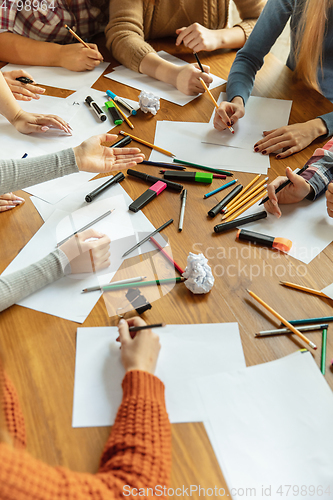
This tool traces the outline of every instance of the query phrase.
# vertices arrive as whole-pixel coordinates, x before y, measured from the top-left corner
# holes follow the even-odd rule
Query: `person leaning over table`
[[[74,472],[63,467],[52,467],[36,459],[25,451],[26,443],[24,420],[19,404],[17,394],[14,387],[1,366],[0,373],[2,400],[0,411],[0,500],[113,500],[125,497],[132,499],[137,496],[140,489],[156,488],[157,494],[148,498],[168,498],[158,493],[168,488],[171,470],[171,430],[165,406],[164,385],[154,374],[160,347],[158,336],[150,330],[142,330],[132,338],[127,327],[133,325],[138,326],[146,324],[141,318],[136,317],[127,322],[122,319],[118,326],[121,345],[121,359],[126,372],[122,383],[123,397],[110,435],[105,445],[101,458],[99,468],[96,474]]]
[[[135,0],[110,0],[110,19],[105,31],[106,37],[106,46],[117,60],[132,70],[143,73],[162,81],[171,84],[186,95],[194,95],[205,92],[198,78],[202,78],[208,86],[212,81],[208,66],[204,66],[205,73],[202,73],[197,65],[177,66],[160,58],[147,41],[159,38],[177,36],[176,45],[183,44],[194,52],[199,52],[203,50],[211,51],[222,48],[230,49],[242,47],[252,30],[267,0],[234,0],[242,21],[231,28],[226,28],[229,14],[229,1],[225,0]]]
[[[254,29],[245,45],[238,53],[233,64],[228,78],[227,89],[227,101],[222,102],[215,114],[214,121],[214,128],[222,130],[234,123],[244,116],[245,111],[244,107],[252,90],[256,73],[261,67],[267,54],[289,20],[291,29],[291,43],[287,66],[294,71],[295,76],[309,86],[319,91],[327,98],[333,102],[333,0],[268,0],[266,5]],[[269,131],[263,131],[264,138],[258,141],[254,146],[254,150],[263,154],[268,154],[284,149],[282,153],[277,154],[276,158],[284,158],[307,147],[312,141],[321,136],[330,136],[333,132],[333,112],[324,115],[318,116],[306,122],[294,124]]]
[[[4,62],[26,65],[51,66],[62,67],[74,71],[92,70],[104,60],[96,44],[88,43],[90,48],[86,48],[83,44],[77,41],[65,28],[65,24],[72,28],[85,41],[90,39],[95,35],[103,32],[108,20],[108,0],[4,0],[1,7],[0,26],[0,60]]]
[[[316,149],[313,155],[306,164],[309,167],[299,175],[295,174],[288,166],[286,170],[286,177],[280,176],[275,179],[267,188],[269,199],[265,204],[266,210],[279,218],[282,214],[278,204],[290,204],[299,202],[306,198],[311,200],[315,200],[326,192],[327,206],[327,212],[329,216],[333,218],[333,138],[321,148]],[[276,188],[288,179],[292,182],[276,194],[275,192]]]
[[[35,158],[28,158],[20,160],[0,160],[0,194],[27,187],[31,185],[81,171],[103,173],[115,170],[131,168],[143,160],[144,156],[138,148],[111,148],[100,145],[105,142],[114,142],[117,136],[112,134],[104,134],[90,138],[77,147]],[[97,232],[91,228],[70,239],[44,258],[26,268],[6,276],[0,276],[0,311],[4,310],[39,289],[68,274],[73,273],[92,272],[92,267],[98,270],[109,266],[109,247],[110,241],[107,236]],[[92,253],[93,266],[90,257],[90,249]],[[95,241],[86,241],[93,237]]]

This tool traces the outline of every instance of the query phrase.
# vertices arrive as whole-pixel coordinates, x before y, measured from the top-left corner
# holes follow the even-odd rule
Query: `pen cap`
[[[166,187],[166,183],[164,183],[164,182],[160,180],[157,182],[147,190],[140,196],[130,204],[129,209],[130,210],[134,212],[137,212],[145,206],[163,191]]]
[[[108,101],[104,103],[106,108],[110,113],[111,115],[115,125],[121,125],[123,122],[123,120],[115,106],[113,102],[112,101]]]
[[[92,97],[91,96],[87,96],[85,99],[85,102],[90,105],[93,101]]]
[[[240,240],[247,241],[265,246],[271,247],[284,252],[288,252],[292,247],[292,243],[290,240],[283,238],[277,238],[259,233],[243,229],[238,231],[236,238]]]
[[[116,94],[109,90],[107,90],[106,93],[109,97],[113,99],[113,98],[117,97]]]
[[[208,215],[213,218],[214,217],[240,192],[243,188],[241,184],[237,186],[226,196],[215,206],[208,212]]]

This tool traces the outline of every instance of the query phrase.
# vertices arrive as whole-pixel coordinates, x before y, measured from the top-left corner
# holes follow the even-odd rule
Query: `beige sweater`
[[[110,0],[110,19],[105,31],[107,48],[111,51],[113,56],[120,62],[132,70],[139,71],[139,67],[142,60],[146,55],[155,50],[145,41],[159,38],[176,36],[175,30],[193,23],[197,22],[209,29],[221,29],[226,27],[228,21],[229,7],[229,0]],[[246,38],[249,36],[267,0],[234,0],[242,21],[238,24],[244,31]]]

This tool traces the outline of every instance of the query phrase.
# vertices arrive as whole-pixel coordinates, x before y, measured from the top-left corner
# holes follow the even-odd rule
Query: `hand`
[[[144,154],[142,154],[138,148],[115,148],[105,147],[101,145],[104,142],[114,142],[118,135],[110,134],[101,134],[103,135],[94,136],[74,148],[74,153],[79,170],[90,172],[102,173],[122,169],[134,167],[144,159]]]
[[[109,267],[110,263],[110,240],[107,236],[92,229],[89,229],[72,237],[59,247],[66,255],[71,265],[71,274],[82,273],[95,272],[105,268]]]
[[[204,50],[209,51],[213,51],[221,47],[220,36],[220,30],[214,30],[208,29],[204,27],[198,23],[194,23],[189,26],[180,28],[176,30],[178,36],[176,40],[176,46],[178,46],[182,43],[187,47],[191,49],[195,52],[203,51]]]
[[[287,177],[279,176],[273,182],[268,185],[267,190],[270,200],[265,203],[265,209],[279,218],[281,216],[281,212],[278,203],[283,204],[290,204],[299,202],[309,195],[312,189],[309,183],[302,177],[293,172],[288,166],[286,172]],[[288,179],[292,182],[282,189],[279,193],[275,194],[275,190]]]
[[[218,108],[215,113],[214,120],[214,128],[221,131],[225,129],[230,126],[233,126],[238,120],[244,116],[245,112],[244,103],[242,97],[236,96],[231,102],[223,101]]]
[[[18,100],[29,101],[32,99],[38,99],[41,97],[37,94],[43,94],[45,91],[45,89],[31,84],[25,84],[21,82],[16,80],[16,78],[24,76],[32,80],[34,80],[30,74],[25,71],[21,70],[16,70],[8,72],[3,72],[3,75],[14,96]]]
[[[61,46],[60,59],[60,66],[70,70],[79,72],[88,70],[92,70],[96,67],[103,61],[103,57],[100,53],[96,44],[88,43],[90,49],[86,48],[82,43],[75,43]]]
[[[142,370],[154,374],[160,347],[159,337],[149,329],[136,332],[133,339],[129,331],[129,326],[142,326],[146,324],[144,320],[139,317],[135,317],[127,321],[121,319],[118,326],[121,345],[121,356],[122,362],[126,371],[137,370]]]
[[[188,65],[179,67],[179,71],[176,80],[176,88],[182,92],[187,95],[196,95],[205,91],[199,79],[202,78],[208,87],[213,80],[212,76],[209,74],[210,70],[209,66],[203,66],[205,73],[202,73],[197,64],[188,64]]]
[[[62,130],[67,133],[71,135],[71,129],[69,125],[61,118],[55,115],[46,115],[34,113],[30,113],[23,111],[20,107],[20,109],[11,122],[19,132],[24,133],[22,134],[40,133],[46,132],[50,128],[54,128]]]
[[[17,196],[12,193],[8,193],[0,196],[0,212],[4,212],[14,208],[18,205],[24,203],[24,198],[21,198]]]
[[[257,142],[254,146],[255,152],[260,152],[263,154],[269,154],[280,149],[284,149],[284,151],[276,156],[276,158],[284,158],[305,148],[314,140],[318,137],[327,133],[327,129],[325,123],[319,118],[308,121],[304,123],[299,123],[286,126],[273,130],[263,132],[264,138]]]
[[[330,183],[328,186],[326,193],[327,205],[327,212],[329,216],[333,218],[333,183]]]

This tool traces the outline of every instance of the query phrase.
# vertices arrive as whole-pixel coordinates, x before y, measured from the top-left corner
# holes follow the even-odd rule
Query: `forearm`
[[[28,158],[20,160],[0,160],[0,194],[4,194],[8,192],[14,191],[42,182],[73,173],[78,172],[78,168],[76,163],[73,149],[68,149],[60,152],[33,158]]]
[[[0,71],[0,93],[1,97],[0,102],[0,113],[10,122],[12,122],[17,114],[22,110],[13,95],[3,76]]]
[[[37,41],[23,36],[8,32],[0,33],[0,60],[3,61],[15,64],[45,66],[61,66],[60,60],[62,47],[61,45],[54,43]]]
[[[164,60],[159,56],[155,53],[148,53],[143,59],[140,65],[139,69],[141,73],[145,74],[163,82],[168,83],[176,87],[177,79],[179,72],[179,67],[171,63]]]
[[[223,48],[236,49],[241,47],[245,44],[246,38],[244,30],[239,26],[234,26],[236,27],[217,30],[215,30],[216,36],[218,40],[218,48]]]
[[[66,267],[69,263],[64,253],[60,250],[56,250],[44,258],[26,268],[8,275],[0,277],[0,312],[16,303],[40,289],[64,276]]]

